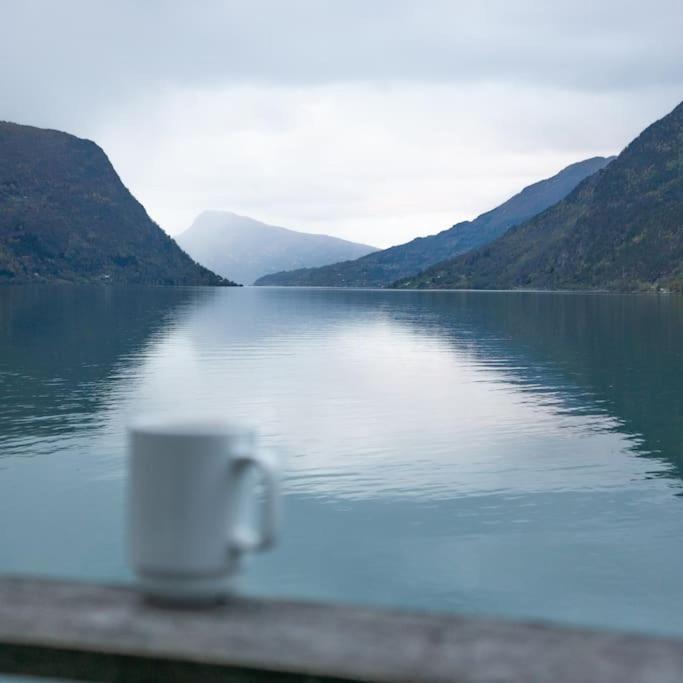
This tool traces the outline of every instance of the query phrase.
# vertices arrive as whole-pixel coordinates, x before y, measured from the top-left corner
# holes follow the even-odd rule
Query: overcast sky
[[[523,187],[585,157],[616,153],[646,125],[670,111],[683,97],[683,2],[679,0],[442,1],[360,0],[186,1],[0,0],[0,119],[65,130],[95,140],[106,151],[123,180],[165,230],[177,235],[204,209],[227,209],[275,224],[386,246],[435,232],[493,207]]]

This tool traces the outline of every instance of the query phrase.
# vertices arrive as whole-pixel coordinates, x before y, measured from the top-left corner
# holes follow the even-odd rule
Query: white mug
[[[130,557],[142,591],[151,597],[178,602],[205,602],[223,598],[229,593],[243,553],[266,549],[273,544],[277,533],[279,494],[279,471],[274,459],[257,447],[254,431],[214,418],[177,418],[164,416],[142,418],[134,421],[129,428],[128,532]],[[263,508],[258,531],[240,528],[238,518],[239,501],[246,481],[244,474],[252,468],[260,470],[264,484]]]

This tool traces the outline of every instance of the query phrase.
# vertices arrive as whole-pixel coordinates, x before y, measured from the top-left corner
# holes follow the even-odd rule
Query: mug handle
[[[242,486],[246,473],[253,467],[260,471],[264,484],[264,498],[260,524],[260,529],[256,531],[244,525],[238,526],[232,530],[232,536],[229,542],[229,551],[234,552],[252,552],[265,550],[273,546],[276,540],[280,517],[280,479],[274,453],[266,450],[258,450],[247,455],[240,455],[234,458],[231,464],[235,478],[236,488]]]

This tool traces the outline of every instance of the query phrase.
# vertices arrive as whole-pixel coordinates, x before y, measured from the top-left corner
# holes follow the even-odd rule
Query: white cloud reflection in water
[[[220,293],[204,307],[190,311],[148,349],[122,404],[113,419],[143,410],[220,411],[258,426],[267,441],[286,454],[287,490],[347,498],[394,496],[438,498],[477,494],[623,489],[636,485],[655,471],[668,472],[668,466],[638,457],[639,436],[623,432],[619,420],[595,404],[594,410],[574,412],[566,404],[567,385],[523,387],[500,355],[488,358],[449,341],[428,326],[423,329],[385,310],[353,306],[328,308],[316,299],[265,290]],[[400,293],[386,293],[384,302],[400,304]]]

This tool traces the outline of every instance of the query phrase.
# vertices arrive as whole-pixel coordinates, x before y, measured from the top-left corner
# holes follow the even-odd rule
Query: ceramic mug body
[[[237,571],[241,555],[246,551],[263,549],[272,543],[275,535],[278,473],[273,461],[258,451],[253,431],[220,420],[157,418],[136,420],[129,429],[128,529],[130,558],[143,590],[157,597],[182,600],[217,598],[229,591],[231,579]],[[260,532],[240,529],[238,525],[238,499],[245,494],[243,473],[251,467],[260,468],[266,485],[265,507]]]

